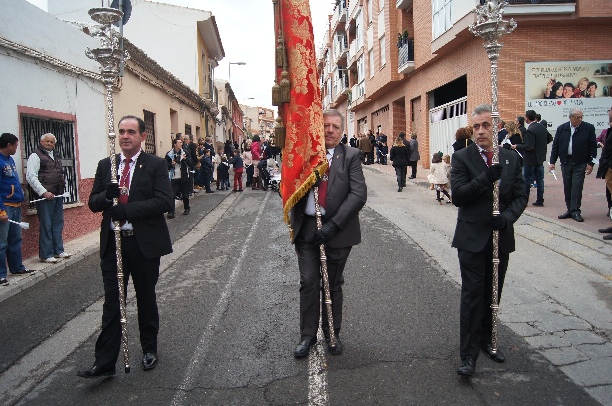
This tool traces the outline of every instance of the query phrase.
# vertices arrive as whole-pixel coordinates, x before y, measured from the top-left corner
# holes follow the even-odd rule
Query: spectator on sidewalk
[[[184,209],[183,215],[188,215],[190,212],[189,195],[189,170],[195,166],[183,147],[181,139],[175,139],[173,142],[173,148],[166,155],[166,159],[173,196],[176,196],[180,190],[181,193]],[[167,216],[170,220],[175,217],[174,202],[173,207]]]
[[[398,137],[402,139],[403,144],[406,146],[409,160],[407,164],[410,164],[410,157],[412,153],[412,149],[411,144],[409,140],[406,140],[406,137],[404,132],[399,132]],[[407,169],[404,173],[403,185],[405,188],[406,184]]]
[[[473,143],[472,138],[473,132],[472,127],[469,126],[465,127],[458,128],[455,134],[456,141],[452,145],[454,152],[457,152]]]
[[[25,274],[33,272],[24,266],[21,253],[22,241],[21,227],[13,222],[21,223],[21,205],[24,200],[24,193],[20,183],[15,163],[12,157],[16,152],[18,147],[18,138],[14,134],[4,133],[0,137],[0,164],[3,169],[0,181],[0,191],[1,195],[0,206],[0,285],[4,286],[9,284],[7,277],[8,272],[14,275]]]
[[[430,169],[430,173],[427,177],[428,181],[434,187],[430,188],[436,191],[436,201],[441,205],[443,200],[441,197],[441,193],[447,197],[447,203],[452,203],[451,198],[447,190],[449,183],[450,167],[442,160],[443,152],[433,153]]]
[[[235,149],[233,158],[229,162],[230,165],[232,165],[234,172],[233,192],[243,192],[242,181],[242,177],[244,169],[244,164],[242,159],[240,155],[240,151],[237,149]]]
[[[409,150],[405,145],[402,138],[398,136],[395,141],[390,151],[390,159],[395,170],[398,187],[398,192],[401,192],[405,186],[405,180],[408,162],[410,157]]]
[[[525,120],[527,124],[527,129],[524,138],[524,144],[513,145],[512,148],[523,154],[523,173],[526,185],[528,196],[534,180],[536,182],[537,188],[536,201],[532,203],[535,206],[543,206],[544,198],[543,199],[544,189],[544,170],[543,163],[546,159],[548,131],[544,126],[536,121],[536,114],[534,110],[527,110],[525,114]]]
[[[211,179],[213,179],[213,170],[214,166],[212,162],[211,154],[211,150],[205,150],[204,155],[200,160],[204,183],[205,193],[215,193],[211,188]]]
[[[583,222],[580,209],[585,175],[590,175],[594,166],[594,162],[597,152],[595,129],[593,125],[583,121],[583,110],[576,108],[569,113],[569,121],[558,127],[554,138],[551,152],[549,170],[554,170],[556,161],[560,158],[565,200],[567,211],[557,217],[560,219],[572,218],[578,222]]]
[[[359,143],[359,150],[361,151],[362,155],[362,162],[364,165],[368,165],[372,163],[370,160],[370,154],[372,151],[373,147],[369,137],[367,135],[360,138]],[[371,134],[371,130],[367,130],[370,132]]]
[[[609,119],[609,127],[607,131],[606,138],[603,143],[604,145],[602,153],[599,162],[599,167],[597,173],[597,178],[601,178],[605,180],[606,187],[608,192],[612,194],[612,135],[612,110],[608,111]],[[597,230],[601,233],[608,233],[602,238],[605,240],[612,240],[612,226],[606,228]],[[608,205],[609,217],[612,218],[612,210]]]
[[[409,141],[410,147],[410,160],[409,164],[411,168],[411,175],[408,179],[415,179],[417,174],[417,164],[420,159],[419,147],[418,146],[417,133],[412,131],[411,136],[411,140]]]
[[[56,137],[49,132],[41,136],[40,143],[36,150],[28,157],[26,179],[34,192],[36,199],[44,199],[36,203],[40,226],[39,235],[39,258],[45,263],[56,263],[60,259],[68,258],[72,255],[64,251],[62,235],[64,223],[63,200],[62,196],[65,190],[65,181],[62,166],[62,158],[55,149]]]
[[[474,374],[477,359],[481,350],[497,363],[505,362],[505,357],[500,350],[492,352],[492,281],[493,269],[492,256],[493,242],[492,235],[494,229],[499,231],[498,301],[501,296],[510,253],[515,250],[514,232],[513,225],[525,209],[527,202],[526,190],[517,154],[503,148],[499,149],[499,163],[492,164],[493,149],[493,121],[491,115],[492,110],[490,105],[483,104],[476,107],[472,114],[471,121],[476,142],[453,154],[451,175],[452,201],[459,208],[456,228],[452,244],[457,249],[462,282],[460,306],[460,348],[461,364],[456,374],[467,376]],[[494,183],[499,180],[499,202],[500,214],[493,216],[493,195]]]

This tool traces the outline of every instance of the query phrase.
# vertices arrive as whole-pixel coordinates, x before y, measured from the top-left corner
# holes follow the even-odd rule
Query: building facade
[[[334,107],[347,112],[347,130],[360,134],[378,129],[393,139],[401,131],[417,132],[424,167],[428,168],[433,152],[451,153],[456,129],[467,124],[469,111],[479,104],[491,101],[491,84],[490,65],[481,39],[470,33],[467,27],[475,21],[475,9],[480,0],[337,0],[330,19],[329,30],[318,53],[324,107]],[[607,46],[612,36],[607,28],[612,21],[612,2],[600,0],[510,0],[505,9],[504,19],[512,18],[519,24],[512,34],[505,36],[498,67],[499,111],[503,120],[510,120],[530,109],[540,112],[553,133],[558,125],[566,121],[569,111],[576,106],[584,109],[586,119],[599,129],[607,127],[607,111],[612,105],[612,51]],[[583,78],[595,83],[594,97],[579,97],[564,99],[547,98],[547,86],[549,81],[576,86]]]

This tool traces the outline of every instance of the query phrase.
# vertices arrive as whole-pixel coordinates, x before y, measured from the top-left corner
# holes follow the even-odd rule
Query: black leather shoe
[[[158,362],[158,358],[156,353],[145,353],[143,357],[142,362],[142,366],[144,370],[150,370],[156,367]]]
[[[175,217],[175,213],[173,212],[171,212],[167,214],[167,218],[170,219],[174,218]]]
[[[612,240],[612,234],[609,234],[602,237],[604,238],[602,239],[607,240]]]
[[[316,338],[314,338],[310,340],[304,340],[299,343],[294,350],[294,354],[295,358],[301,358],[306,356],[310,353],[309,352],[310,347],[316,343]]]
[[[573,220],[577,221],[578,222],[583,222],[584,220],[580,214],[576,214],[572,215]]]
[[[567,219],[572,217],[572,215],[570,211],[568,211],[563,214],[558,216],[559,219]]]
[[[190,214],[190,209],[185,209],[183,213],[183,215],[187,215]]]
[[[605,233],[607,234],[612,233],[612,227],[607,227],[609,228],[599,229],[598,232],[601,233]]]
[[[108,368],[104,369],[98,366],[94,365],[91,369],[77,372],[77,376],[84,378],[93,378],[110,376],[114,376],[116,372],[115,368]]]
[[[343,345],[339,337],[336,337],[335,343],[337,344],[333,347],[330,346],[330,341],[326,340],[327,345],[329,353],[333,355],[338,355],[342,354],[343,349]]]
[[[487,343],[489,344],[483,344],[481,348],[484,353],[490,358],[494,361],[498,363],[502,363],[506,361],[505,357],[502,352],[498,349],[496,351],[494,355],[492,352],[492,348],[491,344]]]
[[[538,207],[542,207],[544,206],[543,202],[541,202],[535,201],[537,202],[533,202],[532,205]]]
[[[474,374],[475,373],[475,369],[476,361],[470,356],[466,356],[466,358],[462,361],[461,365],[457,370],[457,374],[459,375],[466,376],[470,376]]]

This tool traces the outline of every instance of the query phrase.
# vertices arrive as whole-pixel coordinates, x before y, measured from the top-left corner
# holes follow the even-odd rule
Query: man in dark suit
[[[322,203],[323,227],[317,231],[314,197],[312,190],[301,199],[291,210],[290,220],[300,273],[300,341],[294,351],[294,357],[299,358],[308,355],[310,347],[316,343],[320,311],[321,276],[320,245],[325,243],[332,307],[336,347],[329,347],[330,354],[337,355],[342,353],[342,343],[339,338],[342,319],[342,309],[343,299],[342,286],[344,282],[343,271],[352,247],[361,241],[360,226],[358,214],[366,202],[367,190],[360,162],[360,151],[340,143],[344,120],[341,114],[336,110],[325,110],[323,114],[324,118],[325,144],[327,151],[327,159],[330,164],[325,199]],[[322,329],[329,345],[330,334],[328,324],[326,306],[323,305]]]
[[[457,249],[462,281],[460,309],[460,354],[462,362],[457,371],[459,375],[472,375],[475,371],[475,364],[481,349],[496,362],[504,362],[505,358],[501,351],[492,352],[491,336],[492,332],[492,313],[491,309],[492,295],[492,230],[499,230],[499,272],[498,299],[500,299],[509,258],[509,254],[515,250],[513,225],[525,209],[528,199],[517,153],[499,148],[499,163],[491,165],[493,142],[493,124],[490,105],[478,105],[472,113],[472,124],[474,131],[475,142],[453,154],[451,178],[453,202],[459,209],[456,228],[452,244]],[[499,200],[499,215],[492,216],[494,182],[500,179]]]
[[[523,172],[528,196],[534,179],[537,185],[537,194],[536,201],[532,204],[535,206],[543,206],[544,182],[544,170],[543,163],[546,159],[548,131],[544,126],[536,121],[536,113],[533,109],[525,112],[525,121],[527,124],[527,129],[523,138],[525,143],[511,145],[511,148],[520,152],[523,156]]]
[[[131,274],[137,297],[140,340],[143,353],[142,365],[145,370],[153,369],[157,364],[157,338],[159,327],[159,319],[155,288],[159,274],[160,257],[173,251],[164,213],[173,209],[173,199],[165,160],[143,152],[140,144],[146,140],[144,120],[133,116],[125,116],[119,122],[118,140],[122,153],[116,155],[119,183],[111,183],[111,166],[110,157],[99,161],[89,201],[89,208],[94,212],[103,212],[100,237],[100,256],[105,295],[102,320],[102,329],[96,343],[94,365],[88,370],[77,372],[78,376],[88,378],[114,375],[121,344],[121,333],[115,236],[113,221],[120,221],[123,271],[126,289]],[[113,206],[113,198],[118,198],[119,204]]]
[[[557,217],[561,219],[573,218],[576,222],[583,222],[580,208],[585,175],[589,175],[592,171],[594,166],[594,159],[597,153],[597,145],[594,125],[583,121],[583,111],[577,108],[570,112],[569,117],[570,121],[558,126],[552,145],[549,170],[554,170],[556,161],[560,158],[565,200],[567,211]]]

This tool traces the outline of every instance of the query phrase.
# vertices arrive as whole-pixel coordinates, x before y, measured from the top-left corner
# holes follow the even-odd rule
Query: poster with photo
[[[526,110],[532,109],[541,115],[543,120],[547,121],[549,133],[554,134],[558,126],[568,121],[570,111],[575,108],[580,108],[584,114],[584,120],[594,125],[596,129],[596,134],[609,127],[608,112],[612,107],[612,60],[603,60],[599,61],[568,61],[546,62],[525,62],[525,92]]]

